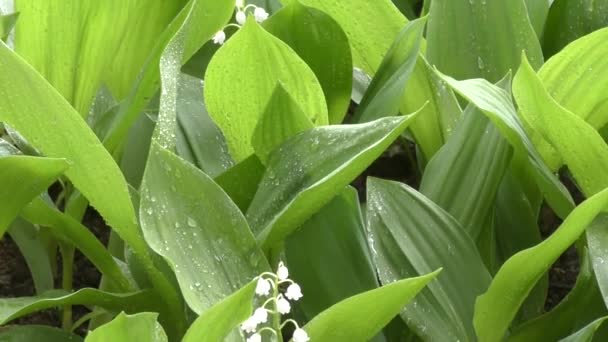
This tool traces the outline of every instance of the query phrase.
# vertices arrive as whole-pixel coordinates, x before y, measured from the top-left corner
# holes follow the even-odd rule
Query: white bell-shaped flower
[[[251,318],[258,324],[265,323],[268,321],[268,311],[264,308],[257,308],[254,312]]]
[[[288,299],[296,301],[303,297],[300,286],[296,283],[292,283],[287,289],[285,293],[285,295]]]
[[[276,274],[279,280],[285,280],[289,277],[289,273],[288,269],[284,264],[283,262],[279,262],[279,263]]]
[[[226,35],[224,31],[218,31],[213,37],[213,42],[220,45],[224,44],[224,43],[226,39]]]
[[[262,340],[262,338],[260,334],[258,333],[256,333],[252,335],[245,341],[250,342],[261,342]]]
[[[249,333],[255,332],[257,328],[258,323],[255,321],[254,317],[249,317],[248,319],[244,321],[241,325],[241,329],[246,332]]]
[[[260,23],[264,21],[268,18],[269,15],[264,8],[258,7],[256,7],[254,11],[254,16],[256,21]]]
[[[277,311],[281,314],[288,314],[290,311],[291,307],[289,301],[285,299],[282,295],[279,295],[276,302],[277,307]]]
[[[236,22],[240,25],[244,25],[246,21],[246,14],[244,11],[240,11],[240,9],[236,14]]]
[[[294,342],[306,342],[310,340],[309,336],[308,335],[305,330],[301,329],[302,328],[297,328],[294,332],[292,338]]]
[[[257,282],[255,291],[257,295],[262,296],[268,296],[272,287],[270,281],[261,277],[260,277]]]

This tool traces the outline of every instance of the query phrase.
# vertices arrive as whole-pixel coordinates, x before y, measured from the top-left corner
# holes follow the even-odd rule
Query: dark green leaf
[[[168,342],[167,337],[162,327],[157,321],[158,313],[153,313],[145,312],[132,315],[126,315],[123,311],[110,322],[94,330],[88,334],[85,340],[87,342],[104,342],[108,341],[125,342],[137,341],[156,342]]]
[[[246,212],[257,191],[258,185],[263,176],[265,170],[264,166],[256,155],[251,156],[229,169],[214,180],[216,181],[230,197],[243,213]]]
[[[19,13],[13,13],[5,15],[1,15],[1,12],[0,15],[0,39],[6,39],[11,31],[15,25],[19,15]]]
[[[57,342],[81,342],[83,341],[82,337],[60,329],[48,326],[36,325],[16,325],[5,328],[0,328],[0,341],[5,342],[21,342],[34,341]]]

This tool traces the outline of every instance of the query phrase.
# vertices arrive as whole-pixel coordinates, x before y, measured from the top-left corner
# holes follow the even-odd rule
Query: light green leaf
[[[205,99],[210,116],[218,125],[226,137],[232,155],[237,162],[243,160],[253,152],[251,141],[255,128],[278,81],[280,81],[285,89],[316,126],[328,124],[327,110],[322,89],[314,73],[306,64],[289,46],[260,27],[250,16],[247,23],[220,48],[210,62],[205,75]]]
[[[543,39],[543,49],[546,55],[550,56],[558,52],[565,46],[571,42],[585,35],[608,25],[608,1],[604,0],[556,0],[552,3],[545,26],[545,33]]]
[[[256,154],[262,161],[266,162],[270,153],[288,138],[293,136],[300,132],[314,128],[313,124],[291,96],[279,82],[275,88],[265,109],[254,130],[251,143]]]
[[[478,298],[475,307],[474,325],[479,339],[485,341],[498,341],[502,339],[521,304],[537,282],[564,251],[575,242],[599,213],[608,207],[608,190],[604,190],[585,201],[575,208],[555,232],[541,243],[534,247],[527,249],[516,254],[504,263],[496,275],[487,292]]]
[[[0,238],[3,236],[12,221],[17,217],[23,206],[27,205],[30,201],[48,188],[62,173],[68,169],[69,165],[64,159],[44,158],[25,156],[15,156],[0,157],[0,196],[3,200],[0,209]]]
[[[126,315],[123,311],[119,315],[110,322],[94,330],[88,334],[85,340],[87,342],[104,342],[108,341],[125,342],[137,341],[158,342],[167,342],[168,339],[162,327],[157,321],[158,313],[144,312],[131,315]]]
[[[216,177],[235,164],[229,154],[225,140],[219,129],[208,115],[202,96],[203,88],[202,80],[180,73],[178,80],[177,95],[177,136],[176,151],[179,156],[195,165],[211,177]]]
[[[446,81],[453,89],[480,109],[495,125],[514,148],[514,158],[523,161],[527,160],[529,165],[532,169],[535,178],[548,203],[560,217],[565,218],[573,207],[573,202],[568,192],[546,165],[528,137],[518,117],[509,93],[483,79],[474,79],[462,81],[458,81],[448,76],[441,75],[442,79]]]
[[[262,248],[266,250],[280,242],[327,203],[378,157],[403,131],[417,115],[413,114],[406,117],[388,117],[364,124],[320,127],[300,133],[288,140],[270,155],[267,167],[256,194],[247,211],[247,218]]]
[[[517,67],[523,49],[527,54],[536,68],[540,67],[543,62],[543,57],[540,44],[529,19],[524,0],[497,1],[475,0],[433,0],[431,4],[427,35],[428,46],[427,53],[428,60],[443,72],[457,79],[467,79],[481,76],[492,82],[496,82],[503,77],[508,70]]]
[[[123,310],[127,312],[131,312],[144,311],[148,308],[153,308],[156,301],[155,296],[152,291],[142,291],[131,293],[123,293],[117,294],[105,292],[96,289],[87,288],[71,293],[67,293],[61,290],[55,290],[47,292],[39,296],[30,297],[4,298],[0,299],[0,325],[6,324],[7,322],[34,312],[59,306],[72,305],[100,306],[108,310]]]
[[[5,342],[43,341],[48,342],[81,342],[83,341],[82,337],[60,329],[48,326],[38,325],[17,325],[4,329],[0,329],[0,341]]]
[[[368,178],[368,211],[367,215],[370,245],[381,282],[385,284],[403,278],[417,276],[439,267],[444,269],[441,275],[425,289],[420,294],[401,314],[405,322],[421,337],[441,341],[474,341],[475,336],[472,324],[474,302],[476,297],[488,288],[491,278],[483,263],[474,243],[457,221],[431,201],[405,184],[373,178]]]
[[[422,18],[408,23],[399,34],[384,58],[355,113],[353,121],[358,122],[368,122],[383,117],[395,115],[399,112],[399,108],[404,91],[408,80],[415,67],[422,39],[422,35],[426,22],[426,18]]]
[[[347,35],[351,46],[354,65],[362,69],[368,74],[373,75],[380,65],[385,54],[399,33],[408,21],[399,11],[390,0],[351,0],[347,2],[320,0],[300,0],[301,4],[317,8],[328,14],[337,21]],[[295,0],[283,0],[284,3],[289,3]]]
[[[151,248],[166,259],[175,273],[185,300],[193,311],[200,314],[221,300],[246,284],[253,278],[269,268],[243,216],[237,207],[226,194],[212,179],[195,167],[153,142],[141,189],[140,218],[145,237]]]
[[[340,124],[346,114],[350,102],[352,83],[352,60],[351,49],[346,35],[338,23],[331,17],[325,13],[315,8],[304,6],[298,1],[293,1],[268,19],[263,25],[266,30],[286,43],[302,58],[315,74],[323,90],[327,103],[329,124]]]
[[[601,128],[608,123],[608,96],[602,89],[608,88],[608,66],[604,57],[608,54],[608,46],[604,43],[608,38],[608,29],[602,29],[574,41],[547,61],[539,70],[538,75],[551,97],[563,107],[585,120],[596,130]],[[520,112],[529,130],[533,141],[541,154],[552,169],[556,170],[563,164],[560,156],[538,131],[541,127],[536,127],[537,122],[534,117],[528,117],[532,113]]]
[[[367,244],[357,192],[354,188],[349,187],[303,224],[301,228],[286,239],[285,250],[285,256],[290,272],[290,277],[305,289],[306,295],[299,302],[299,306],[307,318],[311,319],[324,310],[346,298],[379,287],[369,248]]]
[[[303,327],[312,341],[368,341],[375,335],[417,295],[430,281],[436,278],[440,271],[440,270],[418,277],[399,280],[379,288],[350,297],[334,305],[321,313]]]
[[[252,281],[217,304],[212,307],[197,318],[188,330],[182,341],[183,342],[207,342],[226,341],[225,339],[231,330],[247,319],[251,314],[253,310],[252,302],[256,285],[256,281]]]
[[[549,11],[550,1],[524,0],[530,21],[535,31],[538,38],[541,39],[543,35],[545,24]],[[562,29],[560,26],[560,30]]]

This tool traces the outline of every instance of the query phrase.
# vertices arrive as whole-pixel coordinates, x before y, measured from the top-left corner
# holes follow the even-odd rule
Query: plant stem
[[[61,242],[60,247],[62,258],[62,287],[65,291],[70,292],[72,291],[73,283],[73,271],[74,247]],[[62,313],[62,328],[67,331],[70,331],[72,327],[72,305],[64,305]]]

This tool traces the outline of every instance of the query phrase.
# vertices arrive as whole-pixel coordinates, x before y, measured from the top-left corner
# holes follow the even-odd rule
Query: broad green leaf
[[[362,220],[362,215],[356,190],[349,187],[335,198],[303,224],[301,228],[286,239],[285,250],[285,257],[290,270],[290,277],[306,290],[306,295],[299,302],[299,306],[307,318],[311,319],[321,312],[336,303],[346,298],[368,290],[378,288],[378,283],[371,257],[371,252],[367,245],[364,226]]]
[[[592,264],[600,291],[601,291],[604,303],[608,303],[608,265],[605,261],[608,260],[608,254],[606,246],[608,246],[608,234],[607,230],[608,226],[608,216],[601,213],[587,230],[587,243]]]
[[[38,325],[17,325],[0,329],[0,341],[5,342],[43,341],[48,342],[81,342],[83,341],[82,337],[60,329],[48,326]]]
[[[6,298],[0,299],[0,325],[6,324],[7,322],[34,312],[55,307],[71,305],[99,306],[109,310],[123,310],[127,312],[133,312],[144,311],[147,309],[154,309],[154,306],[157,301],[155,296],[152,291],[142,291],[131,293],[123,293],[117,294],[105,292],[96,289],[86,288],[72,293],[68,293],[61,290],[56,290],[50,291],[38,296],[30,297]]]
[[[482,79],[474,79],[462,81],[458,81],[448,76],[441,75],[442,79],[446,81],[454,90],[476,106],[489,118],[514,148],[514,156],[515,160],[527,161],[532,170],[537,183],[548,203],[560,217],[565,218],[573,207],[573,202],[568,192],[546,165],[527,135],[518,117],[510,95],[508,92]]]
[[[565,338],[560,340],[559,342],[591,342],[594,338],[596,332],[608,317],[603,317],[594,321],[583,328],[577,332]]]
[[[62,213],[46,204],[42,199],[37,198],[25,207],[21,213],[22,217],[34,224],[52,228],[51,232],[62,240],[67,240],[79,249],[96,267],[103,274],[111,280],[112,284],[112,289],[118,291],[126,291],[132,289],[132,286],[121,270],[116,261],[103,245],[90,230],[68,215]]]
[[[375,335],[395,316],[430,282],[438,276],[440,270],[422,276],[399,280],[375,289],[345,299],[319,314],[311,321],[303,327],[312,341],[368,341]]]
[[[315,74],[323,90],[328,108],[328,118],[330,124],[337,124],[341,123],[347,111],[350,102],[352,82],[352,60],[351,49],[346,34],[334,19],[320,10],[302,5],[299,1],[293,1],[268,19],[263,25],[266,30],[286,43],[302,58]]]
[[[118,0],[90,1],[35,0],[16,0],[15,7],[20,13],[15,32],[15,50],[46,78],[74,107],[83,116],[87,114],[93,97],[104,80],[111,81],[115,78],[123,82],[111,82],[123,93],[130,87],[147,55],[148,51],[156,41],[155,37],[172,18],[184,1],[164,1],[160,0],[146,1],[137,0],[125,2]],[[112,67],[115,62],[119,67]],[[131,27],[139,27],[133,31]]]
[[[542,340],[549,340],[556,341],[569,335],[580,329],[598,317],[606,315],[608,312],[603,301],[601,299],[601,294],[598,288],[589,257],[586,251],[582,257],[580,271],[575,286],[561,302],[554,308],[550,311],[513,329],[511,334],[508,339],[509,342],[530,342]]]
[[[474,242],[456,220],[431,201],[405,184],[373,178],[368,178],[368,210],[367,217],[370,245],[381,282],[385,284],[399,279],[424,274],[441,266],[443,271],[401,314],[408,326],[423,338],[441,341],[450,341],[454,340],[469,341],[476,340],[472,324],[474,302],[476,297],[485,291],[491,280],[490,275],[482,261]]]
[[[215,180],[229,196],[244,214],[245,213],[256,193],[259,183],[262,178],[265,171],[264,166],[256,155],[251,156],[229,169],[216,178]]]
[[[155,127],[155,123],[151,117],[146,114],[140,116],[130,129],[129,133],[125,139],[120,166],[121,169],[129,185],[135,189],[139,189],[148,155],[152,135]],[[178,137],[179,139],[179,130]]]
[[[368,74],[373,75],[380,65],[386,52],[407,22],[407,20],[399,11],[390,0],[352,0],[347,2],[339,1],[315,0],[299,0],[302,4],[320,9],[335,19],[347,35],[351,46],[354,65],[362,69]],[[285,3],[290,3],[296,0],[281,0]]]
[[[608,29],[602,29],[574,41],[547,61],[539,70],[538,75],[552,98],[562,106],[586,121],[597,130],[603,127],[608,121],[608,95],[601,90],[608,86],[608,66],[605,62],[605,56],[608,52],[608,46],[604,43],[608,38]],[[552,169],[556,170],[561,166],[562,161],[558,153],[543,137],[538,131],[534,117],[528,117],[532,113],[520,112],[534,143],[543,157]]]
[[[0,39],[6,39],[11,31],[15,25],[19,15],[19,13],[14,13],[5,15],[1,15],[1,12],[0,15]]]
[[[379,156],[405,129],[417,115],[413,114],[405,117],[388,117],[364,124],[319,127],[301,133],[288,140],[271,154],[267,165],[267,169],[261,181],[257,192],[247,211],[247,218],[263,249],[267,250],[280,242],[326,204]]]
[[[140,211],[141,224],[147,241],[154,250],[166,259],[175,273],[185,300],[195,313],[200,314],[247,283],[257,275],[267,270],[268,266],[243,216],[237,207],[220,187],[208,176],[195,167],[153,142],[142,185]]]
[[[521,113],[526,117],[534,121],[534,125],[543,137],[552,145],[563,159],[584,194],[590,196],[608,187],[608,147],[598,132],[581,118],[561,106],[549,95],[539,79],[531,68],[528,63],[524,61],[515,77],[513,91]]]
[[[427,32],[427,38],[428,44],[427,55],[428,60],[444,73],[459,79],[467,79],[481,76],[494,83],[502,78],[509,69],[515,69],[518,65],[522,50],[526,51],[535,67],[540,67],[543,62],[543,57],[540,44],[529,19],[524,0],[497,1],[475,0],[432,0],[430,7],[430,15]]]
[[[485,341],[497,341],[502,339],[520,306],[536,283],[562,253],[579,238],[596,216],[608,207],[608,190],[604,190],[583,202],[571,212],[559,228],[549,237],[537,246],[527,249],[516,254],[504,263],[492,282],[488,291],[478,298],[475,307],[474,325],[479,339]]]
[[[64,159],[44,158],[25,156],[15,156],[0,157],[0,196],[2,200],[2,205],[0,209],[0,238],[3,236],[12,221],[17,217],[23,206],[27,205],[30,201],[48,188],[62,173],[68,169],[69,165]]]
[[[471,238],[476,239],[484,228],[485,221],[493,209],[494,200],[503,176],[509,164],[512,154],[512,148],[492,123],[474,106],[470,105],[463,114],[461,121],[450,138],[428,164],[422,177],[419,191],[435,203],[440,206],[458,221]]]
[[[46,244],[40,233],[38,228],[20,218],[16,218],[7,232],[18,247],[21,254],[24,258],[29,269],[37,295],[54,288],[53,262],[57,262],[49,257],[49,248]]]
[[[545,32],[543,38],[543,49],[546,55],[550,56],[558,52],[565,46],[571,42],[585,35],[608,25],[608,1],[604,0],[555,0],[551,6],[545,26]]]
[[[275,88],[265,109],[254,130],[251,143],[256,154],[263,162],[267,161],[269,154],[288,138],[293,136],[300,132],[313,128],[314,126],[310,120],[291,96],[279,82]]]
[[[227,145],[219,129],[208,115],[202,96],[203,88],[202,80],[180,73],[178,80],[177,95],[177,137],[176,150],[178,155],[195,165],[210,176],[215,177],[230,168],[234,163],[229,154]]]
[[[210,116],[218,125],[224,134],[232,155],[238,163],[254,152],[250,142],[255,128],[278,81],[280,81],[285,89],[315,125],[324,125],[328,123],[327,110],[322,89],[314,73],[306,64],[289,46],[263,29],[250,16],[246,24],[219,49],[210,62],[205,75],[205,99]]]
[[[168,65],[173,84],[163,80],[163,91],[169,87],[174,91],[177,85],[177,70],[193,56],[198,49],[211,39],[216,32],[224,27],[234,12],[234,0],[226,0],[207,1],[201,0],[190,0],[175,17],[170,24],[159,36],[155,37],[157,41],[146,59],[146,63],[138,75],[136,83],[131,89],[128,97],[122,104],[115,118],[107,135],[102,139],[105,145],[110,151],[114,151],[120,146],[127,135],[130,128],[145,107],[158,90],[160,76],[160,67],[162,56],[166,60],[171,58],[171,63],[162,63]],[[176,112],[177,101],[170,103],[166,101],[167,109]],[[170,96],[174,99],[178,96],[169,91]]]
[[[169,296],[165,281],[148,259],[148,250],[138,228],[135,214],[129,195],[126,182],[115,162],[77,112],[33,69],[5,45],[0,42],[0,99],[0,120],[8,124],[20,133],[46,156],[56,158],[66,158],[71,164],[65,174],[113,229],[132,247],[154,281],[155,285],[164,288],[163,295]]]
[[[411,21],[403,28],[386,54],[372,81],[355,112],[353,121],[358,122],[368,122],[383,117],[396,115],[399,111],[402,97],[408,80],[415,67],[422,39],[422,35],[426,22],[426,18]]]
[[[94,330],[88,334],[85,340],[87,342],[104,342],[108,341],[125,342],[138,341],[161,342],[167,342],[168,339],[162,327],[157,321],[158,313],[143,312],[132,315],[128,315],[122,312],[110,322]]]
[[[252,300],[253,300],[256,283],[257,282],[253,281],[212,307],[197,318],[188,330],[182,341],[183,342],[208,342],[225,341],[230,331],[248,318],[251,314],[253,310]]]
[[[538,38],[541,39],[543,35],[545,24],[549,11],[550,1],[524,0],[526,7],[528,16]]]

